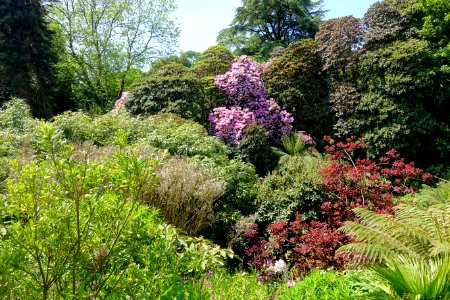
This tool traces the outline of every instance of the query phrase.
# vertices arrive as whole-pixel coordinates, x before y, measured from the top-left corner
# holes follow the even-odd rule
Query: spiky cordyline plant
[[[380,290],[371,296],[375,299],[383,299],[430,300],[439,300],[450,299],[450,256],[446,254],[434,258],[422,259],[416,257],[399,255],[385,259],[385,265],[373,265],[369,267],[377,276],[380,280],[379,285]]]

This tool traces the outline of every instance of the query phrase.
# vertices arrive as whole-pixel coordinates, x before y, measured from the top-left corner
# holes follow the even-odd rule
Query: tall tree
[[[258,53],[267,56],[271,49],[277,46],[286,46],[299,39],[314,37],[324,12],[320,7],[322,0],[315,1],[309,0],[243,0],[242,6],[238,8],[230,27],[221,31],[218,38],[219,43],[235,48],[243,54],[253,55]]]
[[[271,62],[262,75],[267,88],[269,96],[278,99],[278,104],[291,113],[295,121],[295,128],[298,130],[304,130],[313,135],[316,140],[320,140],[331,131],[333,117],[330,113],[327,91],[327,86],[324,74],[322,70],[322,62],[317,50],[317,44],[311,39],[305,39],[294,43],[282,50],[271,58]]]
[[[49,117],[52,112],[54,105],[50,91],[52,87],[53,75],[52,67],[56,59],[52,47],[53,32],[49,30],[47,22],[45,21],[46,11],[39,0],[1,0],[0,6],[0,100],[5,101],[11,96],[22,98],[27,100],[31,107],[34,115],[40,117]]]
[[[350,16],[340,17],[323,22],[316,37],[316,41],[318,45],[318,52],[322,59],[323,63],[323,70],[326,71],[327,80],[329,85],[329,97],[331,109],[335,114],[336,120],[334,127],[335,133],[339,136],[345,136],[351,133],[352,127],[347,120],[348,115],[353,114],[359,101],[360,96],[356,87],[356,82],[358,63],[364,36],[364,26],[360,19]]]
[[[78,80],[83,85],[86,92],[91,98],[88,106],[95,105],[105,109],[120,94],[127,82],[128,73],[134,68],[142,68],[149,64],[151,60],[171,51],[178,37],[178,29],[175,24],[170,18],[170,14],[175,8],[173,0],[130,0],[126,1],[114,0],[62,0],[53,6],[52,14],[54,22],[58,23],[66,37],[67,44],[71,60],[76,66]]]

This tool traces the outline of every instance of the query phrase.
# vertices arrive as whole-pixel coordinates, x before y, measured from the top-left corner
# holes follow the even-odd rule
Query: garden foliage
[[[275,98],[281,107],[291,113],[294,120],[294,129],[306,131],[317,139],[321,139],[324,135],[329,133],[332,125],[332,116],[330,113],[327,91],[327,86],[322,66],[321,58],[318,54],[317,45],[312,39],[305,39],[292,44],[272,56],[267,67],[263,72],[262,77],[268,92],[269,97]]]
[[[232,64],[231,69],[226,73],[215,78],[215,84],[229,96],[228,107],[220,107],[213,110],[209,117],[212,126],[211,131],[223,141],[236,144],[244,137],[243,130],[251,124],[256,123],[263,126],[268,131],[271,141],[279,143],[283,134],[289,132],[292,128],[293,119],[289,113],[280,108],[274,99],[267,99],[267,91],[261,78],[263,68],[246,56],[242,56],[235,59]]]
[[[323,177],[324,189],[328,197],[321,198],[320,208],[313,220],[306,220],[301,214],[305,211],[299,211],[294,220],[282,219],[258,231],[257,225],[245,233],[249,243],[246,253],[251,259],[251,264],[258,267],[262,267],[280,258],[285,259],[293,267],[301,273],[307,272],[311,269],[316,267],[325,268],[329,267],[342,268],[350,257],[335,256],[335,250],[351,241],[337,230],[344,222],[356,218],[351,209],[358,207],[365,207],[379,213],[388,213],[392,211],[394,196],[414,192],[416,180],[429,179],[430,175],[415,167],[413,163],[406,163],[394,149],[390,151],[377,163],[367,158],[358,158],[358,152],[367,146],[363,143],[349,138],[343,142],[338,142],[325,148],[331,161],[319,170]]]
[[[125,107],[131,114],[144,116],[153,115],[159,113],[175,113],[185,118],[201,122],[206,118],[203,114],[203,95],[199,80],[190,69],[180,64],[172,63],[162,67],[145,79],[145,81],[137,86],[132,90],[129,98],[125,103]]]

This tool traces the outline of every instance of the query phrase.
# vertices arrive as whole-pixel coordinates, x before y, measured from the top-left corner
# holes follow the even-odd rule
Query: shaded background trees
[[[49,117],[54,112],[58,110],[54,92],[54,65],[57,61],[57,56],[52,47],[52,40],[55,34],[48,27],[46,19],[46,10],[39,0],[5,0],[0,2],[0,97],[2,102],[8,100],[10,96],[24,98],[30,104],[33,114],[39,117]]]

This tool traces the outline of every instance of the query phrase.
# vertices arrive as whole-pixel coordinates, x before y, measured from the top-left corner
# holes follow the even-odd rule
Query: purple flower
[[[267,91],[261,78],[263,68],[246,56],[242,56],[235,59],[232,64],[231,69],[225,74],[216,76],[215,81],[216,86],[225,92],[229,97],[229,109],[223,107],[214,109],[209,118],[212,133],[220,139],[228,142],[237,143],[244,137],[243,130],[254,123],[264,126],[268,132],[271,139],[275,142],[280,142],[283,135],[292,130],[292,124],[294,120],[288,112],[281,109],[274,99],[267,99]]]
[[[310,146],[314,146],[314,141],[310,135],[304,134],[302,135],[301,136],[302,141],[306,144],[304,145]]]

